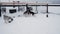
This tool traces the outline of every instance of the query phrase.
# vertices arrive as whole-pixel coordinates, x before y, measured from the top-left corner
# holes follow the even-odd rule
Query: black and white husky
[[[5,23],[11,23],[13,20],[14,19],[8,16],[4,15],[3,16]]]
[[[38,14],[31,11],[33,10],[32,7],[28,7],[28,4],[26,4],[26,10],[23,14],[31,15]]]

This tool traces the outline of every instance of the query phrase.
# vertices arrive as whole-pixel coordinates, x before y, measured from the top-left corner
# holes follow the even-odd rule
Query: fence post
[[[36,7],[36,11],[38,14],[37,6],[37,4]],[[36,4],[38,3],[36,0]]]
[[[20,11],[19,8],[20,7],[19,4],[20,1],[16,1],[18,2],[18,11]]]
[[[15,1],[13,1],[13,8],[15,8]]]
[[[46,17],[48,17],[48,4],[46,5],[47,9],[46,13],[47,13]]]
[[[1,16],[1,2],[0,4],[0,18]]]

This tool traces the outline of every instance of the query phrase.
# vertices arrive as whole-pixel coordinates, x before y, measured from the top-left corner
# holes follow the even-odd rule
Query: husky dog
[[[32,11],[32,7],[28,7],[28,4],[26,4],[26,12],[25,10],[24,14],[28,14],[28,15],[30,14],[35,15],[33,14],[38,14],[33,12]]]
[[[13,20],[14,19],[8,16],[4,15],[3,16],[5,23],[11,23]]]

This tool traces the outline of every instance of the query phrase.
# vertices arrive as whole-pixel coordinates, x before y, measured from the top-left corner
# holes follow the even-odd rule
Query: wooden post
[[[0,18],[1,16],[1,3],[0,5]]]
[[[13,1],[13,8],[15,8],[15,7],[14,4],[15,6],[15,1]]]
[[[48,3],[47,5],[47,14],[48,12]]]
[[[47,9],[46,13],[47,13],[46,17],[48,17],[48,3],[46,7],[47,7]]]
[[[36,11],[38,14],[37,6],[36,4]],[[36,3],[37,5],[37,0]]]
[[[18,11],[20,11],[19,8],[19,2],[21,1],[17,1],[18,3]]]

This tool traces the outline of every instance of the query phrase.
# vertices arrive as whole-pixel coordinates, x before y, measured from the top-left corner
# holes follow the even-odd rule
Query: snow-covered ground
[[[17,17],[13,19],[15,20],[11,23],[7,23],[9,24],[4,23],[3,17],[4,16],[0,17],[0,34],[60,34],[60,13],[59,15],[60,11],[60,7],[49,7],[49,12],[52,12],[50,13],[48,18],[47,19],[46,14],[42,14],[42,13],[37,14],[34,16],[27,17],[21,16],[23,17]],[[38,11],[40,12],[40,9],[38,7],[39,10]],[[44,11],[44,10],[43,9],[43,11]]]

